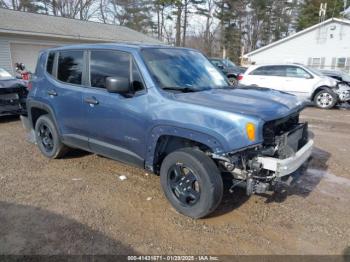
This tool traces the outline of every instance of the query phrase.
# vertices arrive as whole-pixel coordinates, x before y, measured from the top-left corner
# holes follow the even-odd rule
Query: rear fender
[[[32,112],[31,108],[36,108],[41,109],[47,112],[48,115],[50,116],[54,123],[59,134],[60,136],[61,134],[61,129],[60,131],[59,126],[57,123],[54,111],[52,108],[45,103],[39,101],[35,101],[30,98],[28,98],[26,104],[27,107],[29,124],[29,128],[34,129],[35,127],[33,121],[34,120],[31,112]]]

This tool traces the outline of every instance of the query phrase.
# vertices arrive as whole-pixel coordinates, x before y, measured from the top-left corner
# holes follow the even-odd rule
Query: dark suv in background
[[[209,59],[211,62],[213,64],[226,75],[228,79],[232,85],[236,85],[238,83],[237,79],[239,75],[245,72],[247,68],[241,67],[236,65],[235,63],[228,59],[214,58],[209,58]]]
[[[0,68],[0,116],[9,115],[17,115],[26,114],[26,108],[27,84],[24,80],[17,79],[8,72],[2,68]]]
[[[299,112],[305,107],[294,96],[274,91],[232,88],[223,75],[206,57],[196,50],[163,46],[108,44],[70,46],[43,51],[39,56],[37,67],[27,101],[28,113],[28,126],[32,129],[38,146],[43,155],[50,158],[61,158],[70,147],[82,149],[141,167],[160,175],[160,181],[166,197],[179,212],[191,217],[200,218],[214,211],[220,202],[223,194],[222,171],[231,174],[233,187],[243,187],[247,194],[262,193],[272,190],[280,183],[291,178],[293,173],[307,160],[311,153],[313,141],[308,139],[307,124],[299,122]]]

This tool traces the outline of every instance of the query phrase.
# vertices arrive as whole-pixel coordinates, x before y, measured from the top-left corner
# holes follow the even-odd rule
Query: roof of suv
[[[121,48],[129,50],[137,50],[147,48],[170,48],[177,49],[192,50],[194,49],[179,47],[174,47],[169,45],[161,44],[157,45],[153,44],[131,43],[99,43],[97,44],[86,44],[66,45],[64,46],[47,49],[45,50],[52,50],[52,51],[57,50],[61,50],[82,49],[117,49]]]
[[[305,65],[297,63],[282,63],[278,64],[265,64],[253,65],[250,67],[255,67],[270,66],[299,66],[304,67]]]

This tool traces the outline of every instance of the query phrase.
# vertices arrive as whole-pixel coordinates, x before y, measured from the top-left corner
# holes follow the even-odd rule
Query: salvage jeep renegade
[[[204,217],[216,209],[223,195],[222,172],[232,175],[233,187],[244,187],[248,195],[274,190],[278,184],[292,177],[293,173],[310,157],[313,141],[308,139],[307,123],[299,123],[299,113],[305,107],[295,96],[273,90],[254,88],[232,88],[224,75],[199,52],[191,49],[156,46],[124,44],[97,44],[93,45],[78,45],[46,50],[40,53],[37,66],[27,101],[28,119],[40,151],[48,158],[61,158],[69,147],[82,149],[141,167],[160,175],[160,181],[166,197],[179,213],[195,218]]]

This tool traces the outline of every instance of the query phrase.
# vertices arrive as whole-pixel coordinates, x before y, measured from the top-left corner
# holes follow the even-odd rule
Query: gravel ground
[[[243,254],[350,254],[350,163],[349,159],[350,147],[350,110],[334,110],[326,111],[310,108],[303,113],[302,118],[308,120],[316,143],[312,161],[299,182],[290,189],[287,196],[274,194],[246,197],[243,191],[237,191],[231,194],[226,190],[223,201],[216,212],[206,219],[194,220],[176,213],[167,202],[160,187],[159,177],[99,156],[75,150],[61,160],[49,160],[43,157],[35,146],[25,141],[25,132],[17,118],[9,117],[1,117],[0,123],[0,254],[185,254]],[[119,176],[125,176],[126,180],[121,180]]]

